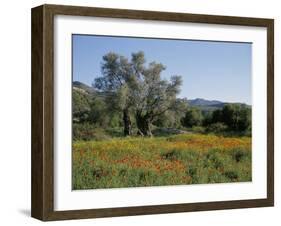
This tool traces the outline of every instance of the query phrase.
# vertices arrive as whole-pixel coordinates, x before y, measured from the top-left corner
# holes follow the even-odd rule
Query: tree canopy
[[[109,53],[103,57],[102,70],[102,76],[95,79],[94,87],[101,91],[109,93],[107,102],[110,106],[114,106],[118,110],[123,111],[124,131],[125,135],[131,135],[131,125],[130,112],[132,112],[135,118],[139,134],[147,136],[151,136],[151,123],[155,121],[167,111],[173,108],[177,104],[176,97],[179,93],[182,82],[181,76],[175,75],[171,77],[170,81],[161,78],[161,73],[165,70],[165,66],[160,63],[154,62],[149,63],[147,67],[145,64],[146,62],[143,52],[136,52],[138,53],[133,53],[130,60],[115,53]]]

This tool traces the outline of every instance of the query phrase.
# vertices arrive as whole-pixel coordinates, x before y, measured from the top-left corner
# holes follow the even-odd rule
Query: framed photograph
[[[273,206],[274,200],[274,20],[270,19],[191,14],[53,5],[43,5],[32,9],[32,216],[43,221],[121,216]]]

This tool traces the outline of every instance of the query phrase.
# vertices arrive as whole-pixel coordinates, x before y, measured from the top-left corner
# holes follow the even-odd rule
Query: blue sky
[[[101,68],[102,56],[109,52],[115,52],[126,57],[130,58],[132,52],[143,51],[145,54],[146,62],[156,61],[165,65],[166,69],[162,74],[163,78],[168,79],[173,75],[181,75],[183,79],[183,83],[179,97],[185,97],[189,99],[200,98],[211,100],[218,100],[228,102],[238,102],[251,104],[251,73],[252,49],[250,43],[215,42],[207,41],[178,40],[135,38],[84,35],[73,35],[73,80],[82,82],[91,85],[95,78],[101,76]]]

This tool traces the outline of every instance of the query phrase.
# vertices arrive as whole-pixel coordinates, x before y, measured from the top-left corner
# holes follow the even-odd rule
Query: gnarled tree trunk
[[[138,129],[138,133],[143,136],[152,136],[151,128],[150,127],[150,123],[151,125],[149,118],[146,116],[147,115],[143,116],[139,113],[137,113],[136,116],[136,122]]]
[[[124,129],[124,136],[128,136],[131,135],[132,131],[131,133],[131,122],[130,118],[129,111],[128,109],[124,109],[123,111],[123,115]]]

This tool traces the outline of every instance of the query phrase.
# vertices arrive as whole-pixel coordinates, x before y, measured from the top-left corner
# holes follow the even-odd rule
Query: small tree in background
[[[200,109],[192,107],[187,110],[185,115],[183,119],[182,117],[182,125],[186,127],[200,126],[202,123],[203,117]]]
[[[216,110],[212,113],[212,117],[208,117],[208,120],[204,120],[204,125],[207,126],[218,123],[226,125],[225,126],[225,130],[237,132],[245,132],[245,131],[250,129],[251,127],[251,108],[245,105],[241,104],[227,104],[221,109]]]

